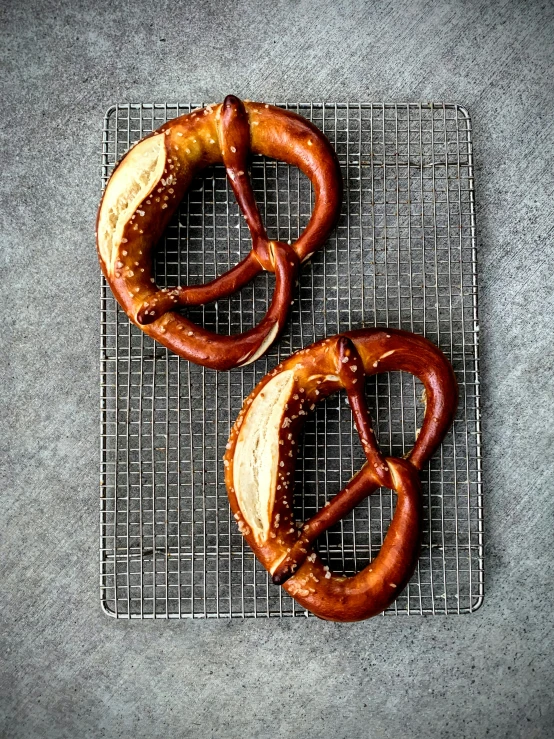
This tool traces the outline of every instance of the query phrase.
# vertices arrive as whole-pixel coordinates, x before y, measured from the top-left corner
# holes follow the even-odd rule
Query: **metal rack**
[[[388,325],[422,333],[441,347],[453,364],[460,385],[460,405],[454,426],[423,475],[425,526],[421,556],[413,580],[385,614],[461,613],[475,610],[483,599],[483,546],[474,193],[471,124],[468,113],[459,105],[287,103],[282,106],[309,118],[326,133],[337,152],[344,176],[345,192],[341,220],[330,240],[302,270],[295,303],[284,335],[256,365],[219,374],[179,359],[131,325],[103,281],[101,289],[101,602],[105,612],[118,618],[257,617],[308,615],[281,588],[273,586],[243,540],[230,513],[223,478],[222,458],[229,430],[248,392],[280,359],[318,339],[351,328]],[[156,261],[157,284],[164,286],[203,282],[228,269],[250,250],[250,239],[221,166],[209,169],[193,186],[170,224]],[[319,406],[306,424],[303,446],[297,465],[296,508],[299,520],[309,516],[339,490],[364,461],[345,396],[338,394]],[[256,158],[250,171],[262,214],[271,237],[293,241],[308,221],[313,202],[310,184],[298,171],[282,163]],[[382,489],[319,540],[319,552],[335,572],[354,573],[377,554],[394,508],[394,495]],[[393,373],[372,378],[367,389],[380,444],[386,452],[400,457],[409,449],[422,417],[421,389],[411,376]],[[115,163],[134,142],[170,118],[189,112],[197,104],[129,104],[110,107],[103,123],[102,179],[105,184]],[[262,318],[272,292],[272,277],[264,274],[232,298],[190,311],[192,319],[224,334],[244,330]]]

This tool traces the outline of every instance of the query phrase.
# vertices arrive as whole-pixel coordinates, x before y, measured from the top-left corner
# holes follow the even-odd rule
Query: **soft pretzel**
[[[323,619],[342,621],[362,620],[382,612],[399,594],[413,573],[420,548],[422,505],[418,473],[440,443],[451,424],[457,405],[457,384],[450,364],[439,349],[422,337],[399,330],[370,329],[354,331],[326,339],[294,354],[265,376],[246,400],[231,432],[224,460],[226,484],[231,507],[240,530],[258,558],[279,584],[304,607]],[[299,530],[295,526],[293,508],[293,482],[300,432],[306,417],[317,403],[341,388],[345,388],[366,458],[364,466],[334,498]],[[313,547],[315,539],[381,486],[397,492],[396,510],[379,554],[365,569],[351,577],[335,575],[323,564]],[[366,376],[396,370],[406,371],[418,377],[424,385],[426,408],[423,423],[412,450],[402,459],[382,456],[376,441],[367,408],[364,386]]]
[[[285,324],[300,263],[306,261],[323,243],[336,222],[341,204],[342,182],[337,158],[326,137],[312,124],[296,114],[263,103],[243,102],[229,95],[223,103],[211,105],[170,121],[139,142],[125,155],[110,178],[100,205],[97,221],[97,247],[102,270],[116,298],[131,320],[152,337],[179,355],[198,364],[221,370],[250,363],[263,354],[275,340]],[[252,250],[246,258],[228,272],[205,284],[159,290],[152,273],[152,251],[193,179],[203,168],[223,161],[238,203],[244,214],[252,237]],[[247,161],[250,152],[286,162],[299,168],[314,184],[315,206],[307,227],[294,244],[269,240],[260,216],[247,171]],[[267,313],[257,326],[239,335],[223,336],[209,331],[193,323],[178,312],[179,308],[200,305],[227,297],[244,286],[263,270],[276,273],[275,292]]]

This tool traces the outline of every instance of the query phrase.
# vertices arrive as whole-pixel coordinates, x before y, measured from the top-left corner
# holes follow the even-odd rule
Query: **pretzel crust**
[[[222,104],[213,104],[170,121],[137,143],[125,156],[114,170],[101,201],[97,221],[97,247],[101,268],[117,300],[132,321],[154,339],[181,356],[198,364],[221,370],[249,363],[261,356],[278,336],[285,323],[300,263],[306,261],[323,244],[338,219],[342,195],[342,181],[336,156],[326,137],[311,123],[298,115],[263,103],[243,102],[229,95]],[[248,256],[228,272],[203,285],[161,290],[156,286],[152,271],[153,250],[193,179],[202,169],[220,162],[225,164],[229,179],[252,235],[253,249]],[[313,183],[315,195],[315,206],[307,227],[294,244],[269,240],[261,222],[247,173],[246,162],[250,152],[286,162],[299,168]],[[274,297],[265,316],[257,326],[239,335],[224,336],[205,330],[177,312],[178,308],[203,304],[227,297],[244,286],[263,270],[276,272]]]
[[[357,621],[379,614],[395,600],[412,575],[419,553],[422,522],[419,471],[438,446],[452,422],[457,405],[457,384],[450,364],[439,349],[422,337],[399,330],[368,329],[350,332],[324,340],[294,354],[265,376],[246,400],[232,429],[224,458],[225,480],[231,508],[240,530],[262,564],[299,604],[321,618],[336,621]],[[293,503],[293,481],[299,439],[304,420],[317,403],[342,387],[346,389],[367,461],[346,487],[298,531],[294,524]],[[325,567],[313,547],[316,537],[382,485],[397,492],[396,510],[379,554],[366,568],[352,577],[335,575]],[[424,385],[426,408],[423,424],[412,449],[404,459],[382,457],[375,441],[365,403],[363,384],[366,376],[396,370],[406,371],[418,377]]]

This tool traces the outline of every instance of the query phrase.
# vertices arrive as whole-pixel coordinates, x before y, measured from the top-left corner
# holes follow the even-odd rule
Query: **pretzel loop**
[[[342,181],[336,156],[325,136],[313,125],[299,116],[268,105],[244,103],[231,94],[220,105],[211,105],[169,122],[133,147],[114,170],[102,199],[97,220],[97,244],[101,267],[116,298],[133,322],[158,341],[185,358],[202,365],[218,369],[227,369],[253,361],[266,351],[284,327],[299,266],[324,242],[337,219],[341,203]],[[238,204],[244,216],[252,238],[252,249],[249,255],[228,272],[203,285],[158,289],[152,274],[152,250],[194,177],[204,168],[218,162],[223,163]],[[248,159],[251,153],[264,155],[298,167],[311,179],[315,193],[315,206],[308,225],[292,245],[269,239],[261,218],[248,173]],[[255,328],[237,335],[222,336],[194,324],[176,311],[228,297],[254,279],[263,270],[276,273],[275,293],[265,317]]]
[[[380,613],[397,597],[413,572],[419,551],[422,522],[421,492],[418,472],[439,444],[450,425],[457,405],[457,385],[450,365],[440,350],[423,338],[403,331],[374,329],[350,332],[313,345],[286,360],[262,380],[246,401],[231,433],[224,461],[229,500],[240,529],[257,556],[271,574],[275,583],[280,584],[303,606],[322,618],[343,621],[359,620]],[[298,439],[305,416],[315,408],[315,404],[340,388],[345,388],[366,459],[365,464],[343,489],[297,531],[293,513],[293,482]],[[396,509],[379,554],[367,567],[352,577],[337,575],[324,566],[313,547],[317,538],[381,486],[397,493]],[[364,391],[365,377],[379,372],[396,370],[411,372],[423,382],[426,395],[426,411],[420,432],[407,458],[384,457],[375,439]]]

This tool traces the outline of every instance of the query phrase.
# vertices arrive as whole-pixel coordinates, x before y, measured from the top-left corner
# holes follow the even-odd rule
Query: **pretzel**
[[[224,459],[225,479],[230,505],[240,530],[257,557],[272,576],[302,606],[321,618],[336,621],[357,621],[379,614],[393,602],[413,574],[419,552],[422,523],[421,491],[418,473],[440,443],[451,424],[457,405],[457,384],[450,364],[439,349],[422,337],[399,330],[368,329],[350,332],[326,339],[294,354],[265,376],[246,400],[231,432]],[[341,388],[345,388],[366,459],[365,464],[343,489],[298,530],[295,526],[293,508],[293,483],[299,436],[306,417],[316,404]],[[313,549],[316,538],[380,487],[390,488],[397,493],[396,510],[379,554],[365,569],[351,577],[333,574]],[[402,370],[417,376],[424,385],[426,409],[421,429],[413,447],[404,459],[383,456],[376,441],[367,407],[364,387],[366,375]]]
[[[97,247],[101,268],[117,300],[132,322],[175,353],[195,363],[220,370],[241,366],[254,361],[268,349],[284,327],[300,263],[305,262],[323,244],[338,218],[342,195],[342,180],[336,155],[326,137],[312,124],[296,114],[262,103],[242,102],[234,96],[227,96],[222,104],[213,104],[170,121],[136,144],[125,156],[114,170],[101,201],[97,221]],[[158,289],[152,271],[152,251],[194,177],[203,169],[222,161],[237,201],[245,217],[252,239],[252,249],[248,256],[226,273],[203,285]],[[313,183],[315,194],[315,206],[307,226],[294,244],[270,240],[263,225],[247,171],[247,162],[250,152],[286,162],[299,168]],[[239,335],[223,336],[198,326],[179,313],[177,309],[201,305],[227,297],[239,290],[264,270],[275,274],[275,291],[267,313],[257,326]]]

